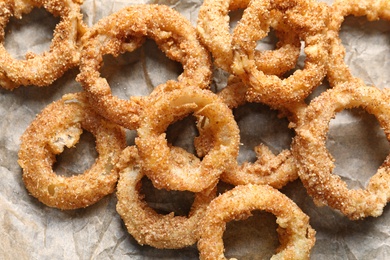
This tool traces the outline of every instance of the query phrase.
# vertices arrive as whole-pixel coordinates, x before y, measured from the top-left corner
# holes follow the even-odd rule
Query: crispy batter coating
[[[195,199],[188,216],[174,216],[173,212],[166,215],[159,214],[149,207],[140,194],[141,185],[141,180],[144,175],[142,171],[142,162],[138,155],[138,151],[134,145],[125,149],[117,166],[120,177],[117,186],[117,195],[118,201],[116,209],[124,222],[129,233],[142,245],[146,244],[157,248],[172,249],[181,248],[195,244],[198,239],[198,235],[196,232],[198,224],[211,200],[216,197],[216,189],[206,190],[195,194]]]
[[[228,13],[237,9],[243,9],[247,7],[250,1],[248,0],[243,1],[231,0],[226,1],[222,0],[205,0],[199,10],[197,25],[197,30],[201,40],[212,54],[214,58],[214,63],[219,67],[231,73],[231,66],[233,62],[232,36],[230,32],[229,23],[229,18]],[[266,74],[280,75],[294,68],[298,59],[301,45],[298,35],[294,33],[282,19],[283,13],[277,10],[273,10],[268,23],[271,27],[275,29],[275,33],[279,40],[275,50],[268,50],[262,51],[256,50],[254,59],[258,68]]]
[[[240,77],[250,87],[247,93],[249,101],[262,102],[277,108],[287,103],[296,102],[300,102],[306,98],[311,92],[315,88],[321,83],[326,74],[326,64],[328,57],[329,44],[327,37],[327,30],[329,13],[327,4],[311,0],[295,0],[291,1],[271,0],[252,0],[249,5],[245,10],[241,21],[234,30],[232,44],[234,59],[232,69],[234,74]],[[264,37],[268,28],[270,17],[274,9],[279,10],[283,10],[283,14],[284,23],[290,27],[293,33],[297,34],[301,40],[305,42],[304,51],[306,55],[304,69],[298,69],[290,76],[284,79],[280,78],[275,75],[267,75],[258,68],[254,60],[254,54],[256,45],[256,41]]]
[[[113,169],[121,152],[125,147],[126,143],[124,129],[105,120],[94,112],[89,105],[84,93],[66,94],[62,99],[47,106],[30,125],[22,136],[18,162],[23,170],[23,180],[29,192],[44,204],[61,209],[74,209],[86,207],[98,201],[103,197],[114,192],[118,177],[118,173]],[[81,174],[68,177],[58,175],[53,171],[52,167],[56,160],[55,156],[63,151],[65,146],[69,148],[75,145],[79,140],[83,128],[96,137],[96,149],[98,153],[98,157],[92,166]]]
[[[358,79],[353,76],[349,68],[344,61],[345,55],[345,49],[339,36],[341,26],[345,19],[348,15],[359,16],[366,16],[368,21],[372,21],[381,19],[390,20],[390,2],[386,0],[373,1],[369,0],[358,1],[352,0],[337,0],[332,3],[330,11],[331,15],[331,20],[328,33],[331,46],[329,56],[329,60],[327,64],[327,68],[328,72],[327,77],[331,86],[335,86],[340,83]]]
[[[147,102],[143,111],[140,126],[137,130],[138,136],[135,141],[144,164],[145,173],[153,183],[155,187],[170,190],[186,190],[194,192],[198,192],[215,185],[218,181],[221,173],[232,165],[238,155],[239,145],[239,131],[231,110],[227,106],[218,96],[211,91],[193,87],[184,86],[176,82],[168,82],[170,91],[163,92],[158,90],[157,94],[152,94]],[[194,155],[180,148],[172,149],[167,141],[165,131],[170,124],[187,116],[192,113],[200,120],[198,126],[212,135],[215,141],[213,146],[201,160]]]
[[[313,100],[307,108],[302,124],[296,130],[296,136],[293,141],[292,150],[299,164],[299,176],[308,192],[313,198],[317,205],[327,205],[332,208],[340,211],[349,218],[354,220],[363,218],[369,216],[380,216],[384,207],[390,199],[390,177],[389,170],[390,158],[389,155],[380,167],[375,175],[371,177],[369,183],[365,189],[352,190],[348,189],[347,185],[338,175],[333,174],[334,164],[334,160],[326,147],[327,134],[330,120],[334,117],[336,113],[344,109],[360,107],[369,113],[375,115],[385,133],[388,140],[390,141],[390,103],[389,95],[374,87],[367,87],[360,81],[356,80],[341,84],[323,93],[317,98]]]
[[[168,58],[180,62],[183,67],[183,73],[179,76],[178,81],[186,85],[202,88],[209,88],[211,79],[211,62],[210,55],[198,40],[195,29],[185,17],[170,7],[163,5],[143,5],[133,5],[125,8],[100,20],[83,38],[83,48],[80,69],[80,73],[77,78],[90,97],[90,101],[100,114],[118,124],[130,129],[138,128],[140,110],[143,108],[138,97],[132,97],[128,100],[122,100],[112,95],[110,87],[106,79],[101,77],[99,71],[103,61],[103,55],[109,54],[116,56],[126,51],[131,51],[140,45],[145,37],[153,39]]]
[[[198,242],[198,247],[200,254],[200,259],[203,260],[227,259],[224,255],[224,246],[222,238],[226,227],[226,223],[233,220],[240,220],[245,219],[251,216],[251,211],[258,210],[263,210],[271,213],[276,216],[276,221],[279,226],[277,229],[279,236],[280,245],[272,259],[310,259],[310,252],[315,243],[315,232],[311,227],[309,223],[309,217],[289,198],[277,190],[267,185],[249,185],[240,185],[224,193],[213,200],[210,204],[203,219],[199,225],[200,238]]]
[[[78,65],[80,58],[80,50],[81,46],[80,41],[81,36],[86,32],[86,26],[82,20],[82,15],[80,11],[81,2],[69,0],[33,0],[35,1],[21,0],[17,1],[5,0],[0,3],[0,86],[7,89],[11,90],[20,86],[34,85],[40,87],[49,85],[64,74],[67,70]],[[40,55],[30,52],[26,54],[26,58],[22,60],[15,59],[8,53],[3,44],[5,35],[5,28],[11,17],[15,17],[21,19],[23,14],[27,14],[34,8],[39,8],[42,7],[55,16],[60,16],[60,21],[56,26],[50,48],[50,50]]]

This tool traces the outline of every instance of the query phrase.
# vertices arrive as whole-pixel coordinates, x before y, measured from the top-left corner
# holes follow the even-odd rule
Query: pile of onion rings
[[[51,51],[43,55],[27,54],[25,61],[15,61],[0,45],[0,85],[10,90],[20,85],[48,86],[70,68],[79,65],[80,72],[76,78],[85,92],[67,95],[46,107],[30,125],[22,136],[18,162],[23,170],[23,181],[29,193],[48,206],[64,210],[88,207],[116,190],[117,203],[116,208],[128,231],[139,244],[162,249],[177,249],[197,244],[201,259],[225,259],[222,237],[227,221],[247,219],[253,210],[269,211],[276,216],[280,243],[275,258],[288,259],[308,259],[315,242],[315,231],[310,225],[308,216],[290,199],[278,190],[290,182],[299,179],[318,206],[326,205],[339,211],[351,220],[380,216],[390,197],[389,156],[370,181],[366,189],[350,190],[340,177],[333,174],[334,161],[326,147],[326,137],[330,121],[340,110],[359,107],[376,116],[390,142],[390,96],[388,92],[367,86],[358,77],[353,77],[344,62],[344,51],[338,34],[345,15],[366,16],[368,20],[390,19],[390,3],[381,0],[376,6],[365,0],[359,4],[350,0],[338,0],[331,6],[312,0],[257,0],[203,1],[196,26],[174,9],[164,5],[150,4],[131,5],[103,18],[88,29],[83,23],[79,2],[46,0],[20,1],[5,0],[0,3],[0,41],[4,41],[6,24],[12,16],[19,18],[36,7],[42,7],[62,19],[56,28]],[[146,38],[154,40],[167,57],[182,64],[184,70],[177,80],[170,80],[158,86],[146,97],[132,96],[126,101],[113,96],[107,80],[100,75],[104,55],[116,56],[125,52],[132,52],[143,44]],[[263,103],[287,117],[296,135],[290,148],[275,155],[263,142],[255,148],[258,160],[238,165],[237,159],[240,143],[240,132],[234,116],[234,109],[248,102]],[[96,148],[99,155],[92,167],[80,175],[67,177],[57,175],[52,169],[56,156],[79,141],[83,129],[90,132],[96,137]],[[149,206],[141,193],[141,178],[149,178],[156,189],[193,192],[196,197],[187,216],[161,215]],[[166,137],[168,126],[190,115],[195,115],[197,135],[193,141],[196,155],[171,144]],[[212,89],[213,66],[229,73],[228,84],[220,91]],[[263,51],[256,49],[257,40],[266,37],[272,27],[278,39],[275,50]],[[309,102],[305,99],[320,85],[326,76],[332,87]],[[244,9],[243,15],[236,28],[229,29],[229,11]],[[135,145],[127,146],[125,130],[136,130]],[[218,195],[215,190],[222,181],[235,187]],[[297,69],[302,40],[305,62],[303,69]]]

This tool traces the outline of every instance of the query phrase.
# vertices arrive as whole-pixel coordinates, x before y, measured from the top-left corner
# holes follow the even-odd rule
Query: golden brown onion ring
[[[276,156],[265,144],[261,144],[255,147],[255,151],[258,159],[253,163],[249,162],[244,162],[240,166],[236,160],[235,165],[231,167],[221,175],[221,180],[234,185],[255,184],[267,184],[275,188],[281,188],[290,182],[298,178],[298,174],[296,164],[291,152],[289,149],[285,149]],[[232,109],[247,104],[245,96],[247,86],[235,77],[230,79],[230,81],[227,86],[218,93],[218,96],[222,98],[227,105]],[[200,132],[198,137],[195,140],[195,146],[198,155],[203,156],[213,145],[213,139],[207,129],[198,127]]]
[[[380,90],[374,87],[366,87],[359,79],[341,84],[323,93],[317,98],[310,103],[305,114],[304,123],[296,129],[296,136],[293,141],[292,150],[294,155],[299,163],[299,176],[308,192],[313,198],[316,204],[321,206],[325,205],[338,210],[351,219],[360,219],[369,216],[378,216],[382,214],[383,208],[390,199],[390,175],[389,170],[390,157],[388,156],[375,175],[371,177],[369,183],[365,189],[352,190],[348,188],[346,183],[337,175],[333,174],[334,164],[334,160],[326,147],[327,134],[330,120],[334,117],[336,113],[344,109],[360,107],[369,113],[375,115],[381,127],[383,128],[387,138],[390,142],[390,101],[389,96]]]
[[[166,215],[159,214],[149,207],[140,194],[141,185],[141,180],[144,175],[142,172],[142,163],[138,155],[137,149],[133,146],[124,149],[117,167],[120,176],[117,187],[117,195],[118,201],[116,209],[124,222],[129,233],[142,245],[146,244],[157,248],[174,249],[181,248],[195,244],[198,239],[198,235],[196,232],[198,223],[203,216],[207,207],[216,194],[215,188],[211,191],[207,190],[195,194],[195,198],[188,216],[174,216],[173,212]]]
[[[183,84],[209,89],[211,77],[211,62],[209,54],[198,41],[195,29],[185,17],[170,7],[162,5],[132,5],[102,19],[86,33],[83,39],[84,46],[83,48],[80,69],[80,73],[77,78],[90,97],[90,101],[101,115],[129,129],[134,129],[138,126],[139,114],[141,106],[137,98],[133,97],[128,100],[120,99],[112,95],[110,87],[106,79],[101,77],[99,71],[102,65],[104,55],[109,54],[116,56],[126,51],[130,51],[139,45],[141,40],[147,37],[153,39],[169,58],[182,64],[184,70],[177,80]]]
[[[114,192],[118,177],[118,173],[113,169],[121,152],[126,147],[125,132],[122,128],[107,121],[93,111],[83,93],[65,95],[62,99],[47,106],[28,127],[22,136],[18,162],[23,170],[23,180],[29,192],[44,204],[61,209],[73,209],[86,207],[98,201],[105,196]],[[62,153],[65,147],[69,148],[75,145],[78,141],[82,132],[82,128],[94,135],[96,139],[96,149],[99,156],[92,166],[81,174],[68,177],[58,175],[53,171],[52,167],[56,160],[56,155]]]
[[[382,1],[378,1],[364,0],[360,1],[348,0],[337,0],[332,3],[330,10],[331,16],[331,20],[328,33],[331,46],[329,56],[329,60],[327,64],[328,72],[327,76],[329,82],[332,87],[337,85],[340,83],[349,81],[358,78],[354,78],[349,68],[344,61],[345,55],[345,49],[339,36],[340,29],[345,17],[350,15],[357,16],[366,16],[368,21],[372,21],[382,19],[390,21],[390,2],[386,0]]]
[[[231,66],[233,62],[232,37],[229,27],[229,11],[246,8],[250,1],[248,0],[243,1],[231,0],[205,0],[199,10],[197,25],[197,30],[201,40],[213,55],[215,64],[226,71],[231,72]],[[287,25],[283,23],[282,13],[274,9],[271,18],[271,25],[275,30],[275,34],[279,39],[275,50],[260,51],[256,50],[254,59],[258,68],[266,74],[280,75],[294,68],[299,56],[301,43],[298,36]]]
[[[328,11],[328,7],[325,3],[321,3],[313,0],[295,0],[291,1],[275,0],[252,0],[249,5],[245,10],[241,21],[234,30],[232,43],[233,49],[234,60],[232,68],[234,74],[240,77],[250,87],[247,93],[249,101],[261,102],[277,108],[287,103],[303,101],[311,92],[311,91],[321,83],[326,74],[326,64],[328,57],[329,44],[327,39]],[[274,9],[284,11],[283,18],[292,30],[305,44],[304,51],[306,55],[304,68],[296,70],[292,75],[284,79],[282,79],[274,75],[267,75],[257,68],[254,56],[256,41],[266,36],[270,21],[270,17]]]
[[[216,184],[221,173],[231,166],[238,154],[239,146],[239,131],[231,110],[212,91],[198,88],[182,86],[177,82],[170,81],[164,88],[171,90],[163,92],[157,88],[157,94],[151,94],[143,111],[140,126],[137,130],[138,136],[135,141],[144,164],[145,173],[153,183],[156,188],[163,188],[169,190],[186,190],[194,192],[198,192]],[[194,155],[179,148],[171,149],[165,136],[165,131],[170,124],[187,116],[192,113],[203,121],[197,126],[207,129],[213,137],[213,146],[201,160]]]
[[[7,89],[11,90],[21,85],[25,86],[29,85],[42,86],[48,86],[65,73],[69,69],[79,64],[81,46],[79,40],[84,33],[86,28],[82,20],[82,15],[80,11],[80,2],[69,0],[60,1],[50,0],[36,0],[32,1],[24,0],[16,1],[4,0],[0,4],[0,86]],[[21,19],[23,14],[27,14],[34,8],[38,8],[42,7],[55,16],[60,16],[60,21],[56,26],[50,48],[50,50],[40,55],[31,52],[26,54],[26,59],[22,60],[14,59],[7,51],[4,46],[5,28],[12,16]]]
[[[277,190],[267,185],[240,185],[224,193],[213,200],[210,204],[199,226],[200,238],[198,242],[198,247],[201,260],[227,259],[224,255],[224,246],[222,238],[226,227],[226,223],[233,220],[242,220],[251,216],[251,212],[255,210],[264,210],[276,216],[276,221],[279,226],[277,229],[279,236],[280,245],[272,259],[310,259],[310,252],[315,243],[315,231],[311,227],[309,223],[309,217],[289,198]]]

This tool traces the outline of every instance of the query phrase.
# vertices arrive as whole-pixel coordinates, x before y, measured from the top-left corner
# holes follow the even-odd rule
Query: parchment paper
[[[32,86],[19,88],[13,91],[0,89],[0,211],[0,259],[198,259],[196,246],[178,250],[161,250],[139,245],[127,232],[115,209],[116,201],[115,194],[107,197],[95,205],[81,210],[63,211],[47,207],[28,194],[23,184],[17,158],[21,135],[37,114],[49,103],[60,98],[65,93],[82,91],[81,87],[75,80],[78,70],[73,68],[50,87],[40,88]],[[312,253],[312,259],[390,259],[390,208],[385,208],[382,217],[351,221],[327,207],[317,208],[299,181],[295,181],[281,190],[292,199],[311,217],[311,225],[317,232],[317,241]],[[342,176],[352,188],[364,187],[369,177],[373,175],[390,150],[389,145],[375,118],[360,109],[340,112],[332,122],[327,145],[336,160],[336,173]],[[347,51],[346,60],[355,76],[362,78],[367,84],[386,88],[390,79],[389,67],[390,57],[390,22],[366,22],[365,18],[347,18],[343,25],[341,36]],[[134,95],[146,95],[157,85],[178,76],[181,66],[165,58],[152,41],[147,41],[143,47],[132,53],[124,54],[117,58],[107,57],[102,73],[109,81],[115,95],[124,98]],[[227,256],[242,259],[269,259],[278,244],[275,217],[265,212],[256,212],[254,216],[245,221],[229,223],[224,237]],[[261,105],[253,105],[240,108],[235,113],[240,127],[243,146],[240,152],[240,161],[254,159],[253,147],[261,142],[269,146],[276,153],[289,146],[294,133],[287,128],[287,121],[278,118],[276,113]],[[45,11],[35,10],[20,21],[12,20],[7,27],[5,46],[14,57],[21,58],[28,51],[41,52],[48,49],[54,27],[58,20]],[[85,22],[91,26],[101,18],[130,4],[149,3],[166,4],[181,12],[195,25],[201,0],[119,1],[86,0],[82,7]],[[92,135],[83,134],[81,142],[73,149],[69,149],[59,156],[55,169],[59,174],[77,174],[89,167],[96,156]],[[191,203],[191,194],[170,194],[155,190],[145,180],[146,199],[153,207],[162,211],[185,211]],[[168,133],[171,142],[192,150],[193,126],[191,120],[173,124]],[[227,79],[222,71],[216,71],[213,86],[214,90],[222,88]],[[259,48],[272,48],[272,39],[267,38]],[[128,131],[128,143],[133,144],[135,133]],[[317,95],[327,87],[325,82],[313,95]],[[227,185],[221,185],[220,190],[227,189]]]

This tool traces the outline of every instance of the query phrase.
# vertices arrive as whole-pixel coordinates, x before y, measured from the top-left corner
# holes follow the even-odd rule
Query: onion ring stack
[[[119,156],[125,145],[125,134],[122,128],[105,120],[91,109],[86,98],[83,93],[65,95],[62,99],[47,106],[30,125],[22,136],[18,162],[23,170],[23,180],[29,192],[44,204],[61,209],[74,209],[86,207],[95,203],[105,196],[114,192],[118,177],[118,173],[114,170],[114,166],[118,160]],[[70,148],[78,142],[83,128],[95,136],[96,140],[96,148],[99,156],[93,165],[82,174],[66,177],[58,175],[53,171],[52,166],[56,160],[55,155],[62,153],[65,147]]]
[[[50,0],[18,1],[4,0],[0,4],[0,86],[7,89],[11,90],[23,85],[48,86],[65,73],[69,69],[79,64],[80,56],[80,38],[87,29],[82,20],[82,15],[80,11],[80,3],[75,1],[69,0],[60,1]],[[39,55],[32,53],[26,53],[26,60],[16,60],[7,52],[4,46],[5,28],[11,17],[15,17],[21,19],[23,14],[27,14],[34,8],[38,8],[42,7],[55,16],[59,16],[60,20],[55,29],[51,45],[49,51]]]
[[[348,189],[346,183],[337,175],[333,174],[334,161],[327,149],[325,143],[330,120],[334,117],[336,113],[344,109],[357,107],[361,107],[369,113],[375,115],[381,126],[384,130],[388,141],[390,141],[390,110],[389,95],[374,87],[367,87],[359,80],[344,83],[323,93],[317,98],[313,100],[307,108],[303,124],[296,129],[297,134],[292,145],[292,149],[299,164],[299,174],[300,178],[317,205],[327,205],[338,210],[351,219],[360,219],[369,216],[378,216],[382,214],[383,208],[390,199],[390,180],[389,167],[390,157],[388,156],[385,161],[374,176],[372,176],[366,189],[352,190]]]
[[[129,129],[134,129],[138,127],[141,100],[133,96],[130,100],[122,100],[112,95],[110,87],[106,79],[100,76],[99,70],[102,65],[103,55],[109,54],[116,56],[126,51],[132,51],[141,44],[142,40],[146,37],[153,39],[169,58],[181,63],[184,70],[178,79],[181,83],[202,88],[209,88],[211,77],[211,63],[209,54],[199,42],[194,28],[188,20],[178,12],[164,5],[134,5],[123,9],[102,19],[86,33],[83,39],[83,46],[80,73],[77,78],[89,96],[90,101],[100,114],[112,121]]]

